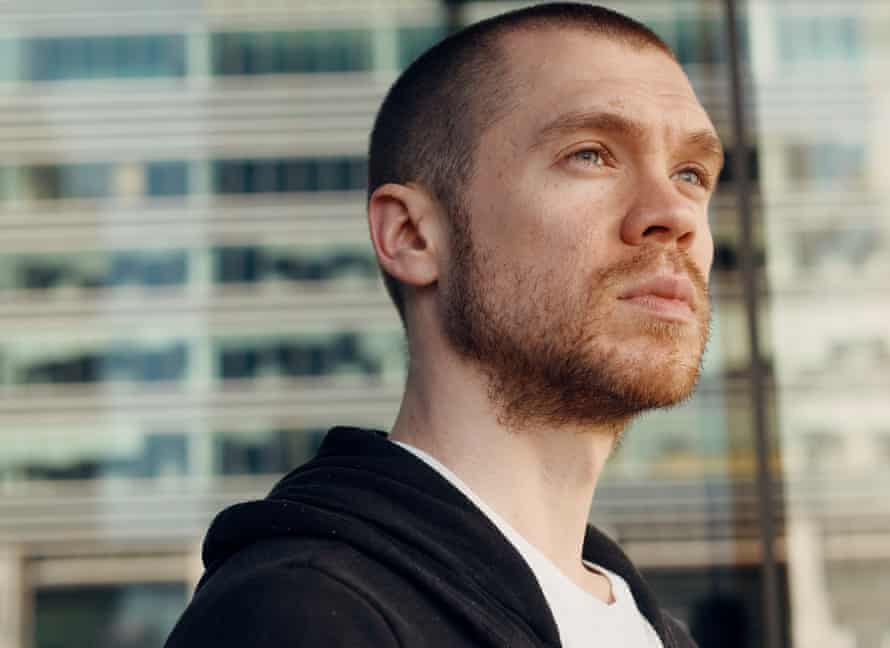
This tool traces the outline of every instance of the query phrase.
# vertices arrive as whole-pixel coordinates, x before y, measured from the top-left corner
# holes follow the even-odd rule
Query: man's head
[[[420,58],[394,85],[382,107],[371,137],[369,217],[371,232],[388,287],[414,342],[434,333],[416,325],[431,318],[452,350],[484,371],[503,420],[516,428],[531,420],[559,423],[610,422],[684,399],[693,388],[708,332],[709,310],[705,283],[713,255],[706,208],[723,159],[711,123],[670,51],[649,29],[610,11],[586,5],[543,5],[496,17],[447,39]]]
[[[375,121],[370,143],[368,197],[382,184],[419,182],[451,213],[462,208],[463,193],[473,172],[479,137],[490,126],[521,102],[522,75],[511,74],[510,56],[502,37],[510,32],[549,29],[579,30],[638,49],[656,49],[673,58],[670,48],[647,27],[629,18],[605,8],[574,3],[552,3],[506,13],[475,24],[445,39],[427,51],[405,70],[390,89]],[[382,272],[387,290],[403,320],[406,287],[383,268]]]

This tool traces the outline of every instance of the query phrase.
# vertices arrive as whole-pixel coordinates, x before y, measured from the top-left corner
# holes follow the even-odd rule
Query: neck
[[[435,370],[427,372],[418,363],[412,362],[403,403],[390,436],[393,440],[405,442],[430,454],[449,468],[524,538],[538,549],[568,577],[578,584],[588,577],[580,559],[590,506],[598,479],[621,426],[565,426],[529,425],[520,431],[508,429],[500,422],[496,406],[487,399],[487,385],[483,376],[458,359],[437,359]]]

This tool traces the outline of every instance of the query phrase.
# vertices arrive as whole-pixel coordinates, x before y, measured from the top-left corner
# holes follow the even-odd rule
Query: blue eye
[[[685,169],[676,173],[675,176],[691,184],[702,186],[706,186],[706,178],[704,178],[702,173],[695,169]]]
[[[601,166],[603,162],[603,154],[601,150],[592,148],[588,148],[577,151],[571,154],[571,158],[580,161],[586,165]]]

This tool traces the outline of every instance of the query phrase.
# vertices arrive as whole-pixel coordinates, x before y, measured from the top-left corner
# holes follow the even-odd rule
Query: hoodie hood
[[[521,555],[482,512],[435,470],[403,448],[387,440],[383,432],[337,426],[328,433],[316,457],[283,478],[263,500],[237,504],[221,512],[213,522],[202,547],[205,570],[199,589],[230,556],[257,541],[284,536],[340,540],[412,581],[438,599],[494,643],[511,646],[560,645],[557,627],[540,587]],[[664,622],[651,592],[623,552],[604,535],[589,526],[585,540],[584,557],[622,576],[628,583],[639,607],[668,648]],[[529,643],[530,634],[538,641]]]

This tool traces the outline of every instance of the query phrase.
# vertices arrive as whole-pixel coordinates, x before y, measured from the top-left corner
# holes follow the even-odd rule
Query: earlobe
[[[372,195],[368,207],[368,217],[371,239],[381,267],[388,273],[405,284],[417,286],[429,285],[438,279],[437,249],[439,249],[434,214],[435,204],[427,193],[418,187],[393,183],[380,186]]]

